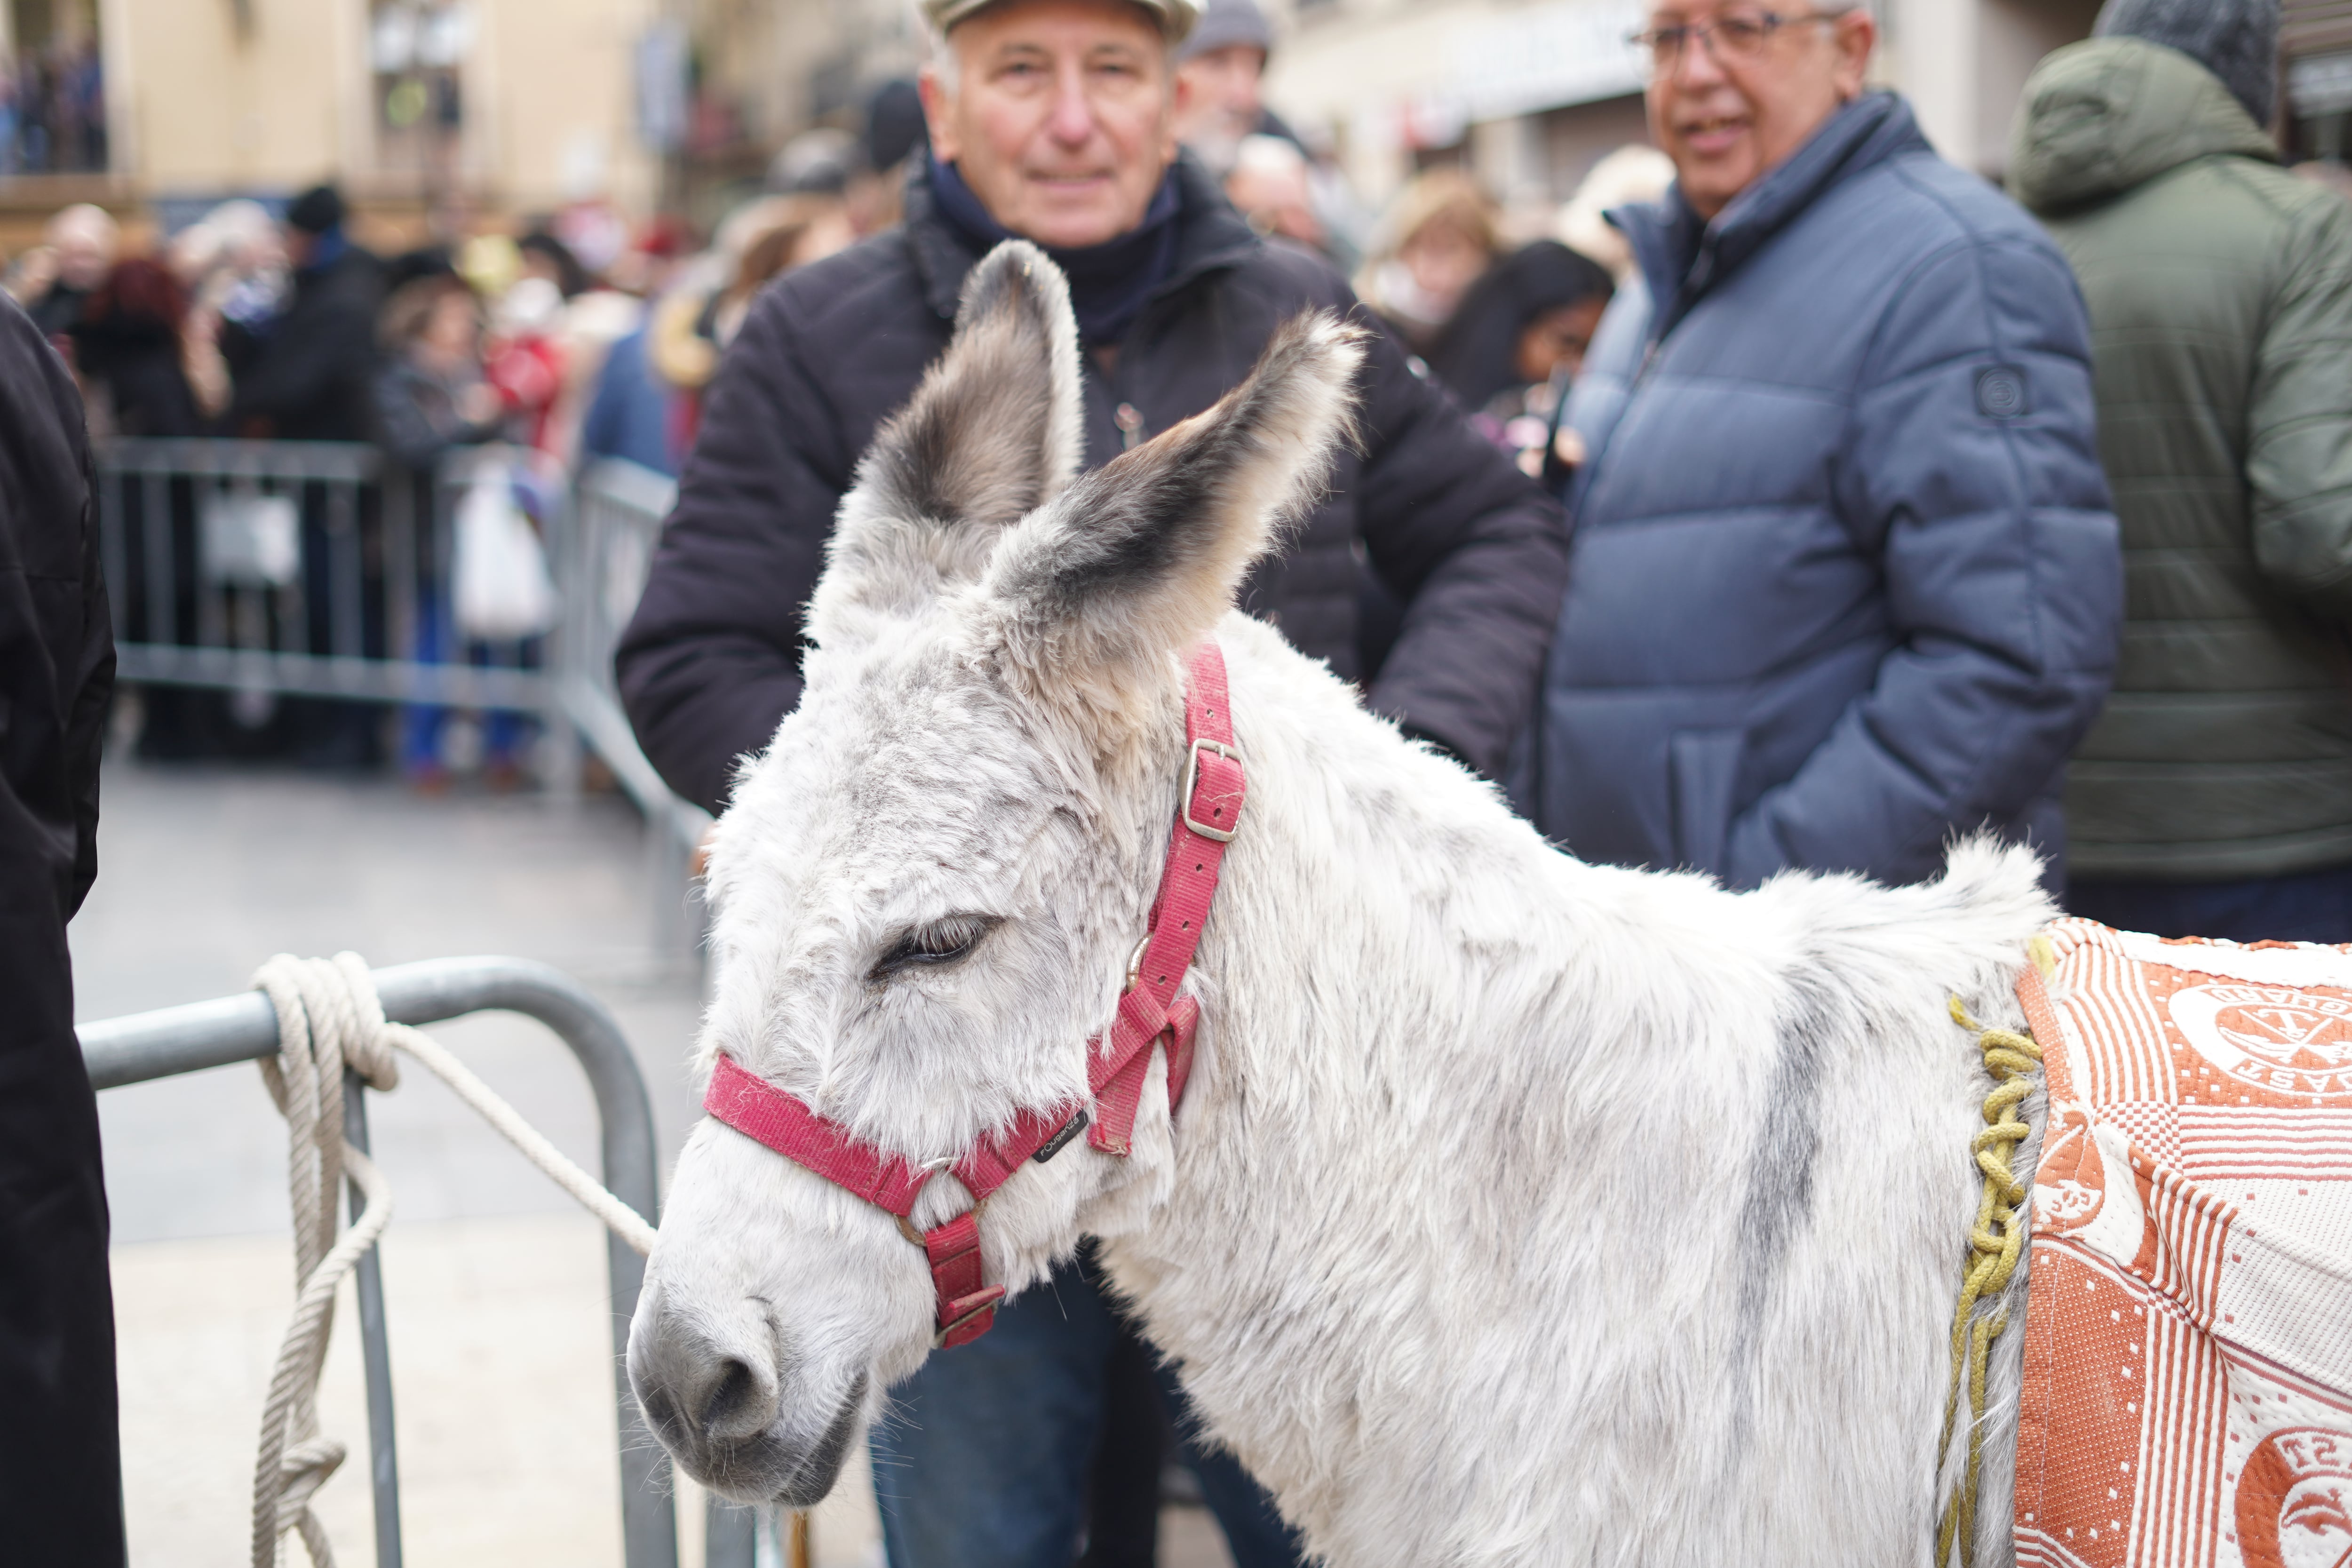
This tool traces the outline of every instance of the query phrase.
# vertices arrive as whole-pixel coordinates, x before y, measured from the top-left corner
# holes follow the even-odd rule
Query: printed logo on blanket
[[[2045,1061],[2050,1110],[2035,1192],[2014,1519],[2018,1563],[2083,1568],[2352,1568],[2352,951],[2299,944],[2167,942],[2066,919],[2047,931],[2056,962],[2048,981],[2030,971],[2018,988]]]

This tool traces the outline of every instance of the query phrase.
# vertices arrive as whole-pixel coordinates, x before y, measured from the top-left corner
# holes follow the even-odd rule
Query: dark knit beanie
[[[1254,0],[1204,0],[1201,20],[1178,50],[1179,61],[1236,45],[1254,47],[1265,54],[1271,54],[1274,39],[1266,16]]]
[[[306,191],[295,198],[287,208],[285,221],[288,226],[307,234],[320,235],[341,226],[346,216],[345,204],[336,188],[330,184],[321,184]]]
[[[2269,128],[2276,104],[2280,0],[2107,0],[2094,26],[2095,36],[2127,36],[2170,47],[2191,57],[2215,75],[2243,105],[2259,126]]]

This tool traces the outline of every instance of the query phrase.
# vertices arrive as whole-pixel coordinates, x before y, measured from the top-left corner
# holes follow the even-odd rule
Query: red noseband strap
[[[1127,1157],[1153,1046],[1164,1043],[1171,1116],[1189,1078],[1199,1008],[1192,999],[1177,995],[1195,952],[1216,889],[1222,858],[1239,821],[1245,794],[1243,766],[1234,746],[1223,654],[1212,639],[1192,653],[1187,695],[1187,757],[1181,795],[1157,900],[1108,1035],[1088,1044],[1092,1110],[1072,1104],[1045,1112],[1024,1111],[949,1167],[971,1194],[974,1208],[927,1232],[916,1233],[908,1218],[932,1171],[866,1143],[722,1055],[717,1058],[703,1106],[714,1118],[891,1213],[926,1254],[935,1284],[939,1345],[957,1346],[987,1332],[1005,1288],[983,1283],[978,1220],[986,1200],[1026,1162],[1050,1160],[1083,1127],[1094,1148]]]

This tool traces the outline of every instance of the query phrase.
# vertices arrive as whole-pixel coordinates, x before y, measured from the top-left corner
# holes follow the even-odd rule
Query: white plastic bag
[[[212,489],[203,494],[199,512],[201,569],[205,583],[239,587],[281,588],[294,583],[300,568],[299,516],[294,499],[284,494]]]
[[[455,557],[452,585],[454,623],[462,637],[483,641],[511,641],[545,633],[556,624],[558,605],[546,556],[537,533],[514,500],[504,467],[486,464],[460,500],[455,521]]]

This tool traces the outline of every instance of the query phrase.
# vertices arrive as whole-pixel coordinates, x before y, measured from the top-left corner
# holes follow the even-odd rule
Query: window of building
[[[463,63],[473,40],[475,13],[463,0],[373,0],[370,47],[378,163],[386,172],[419,174],[428,184],[445,182],[453,173],[464,126]]]
[[[108,167],[108,125],[95,0],[7,0],[0,11],[0,174],[71,174],[102,172]]]

